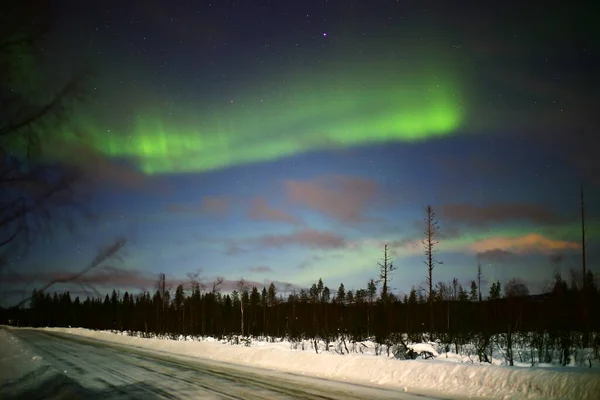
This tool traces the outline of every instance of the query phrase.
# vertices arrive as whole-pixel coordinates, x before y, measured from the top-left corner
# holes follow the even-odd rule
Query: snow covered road
[[[7,351],[3,350],[3,371],[7,371],[6,360],[12,363],[13,378],[0,381],[0,391],[2,399],[19,398],[32,398],[139,399],[185,398],[222,399],[416,399],[424,400],[428,398],[393,390],[369,387],[256,369],[171,355],[155,351],[127,347],[70,335],[23,329],[2,332],[12,343]],[[31,363],[27,368],[20,366],[21,373],[17,373],[17,363]]]

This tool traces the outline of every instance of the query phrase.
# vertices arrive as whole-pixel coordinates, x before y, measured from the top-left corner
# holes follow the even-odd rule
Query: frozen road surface
[[[11,360],[15,367],[20,363],[35,361],[35,366],[14,379],[4,380],[0,388],[0,398],[5,399],[153,399],[286,399],[425,399],[430,398],[387,389],[376,388],[257,369],[249,370],[249,368],[127,347],[90,339],[85,339],[69,335],[29,330],[11,330],[10,334],[18,338],[22,349]]]

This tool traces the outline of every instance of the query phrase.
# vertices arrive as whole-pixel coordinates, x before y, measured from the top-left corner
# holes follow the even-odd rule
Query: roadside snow
[[[10,382],[15,381],[37,370],[43,363],[41,357],[37,356],[33,353],[17,338],[7,330],[0,328],[0,386]]]
[[[558,371],[547,368],[522,368],[462,363],[451,357],[446,359],[444,354],[435,359],[425,360],[398,360],[361,354],[342,355],[325,352],[318,354],[308,351],[295,351],[283,343],[259,342],[259,346],[230,345],[214,340],[201,341],[149,339],[103,331],[95,331],[78,328],[41,328],[48,331],[65,333],[141,348],[235,364],[363,384],[383,385],[421,394],[438,394],[454,397],[482,397],[495,399],[597,399],[600,392],[600,375],[597,371],[574,368]],[[435,349],[429,344],[414,344],[413,352],[428,352],[437,356]]]
[[[418,354],[428,353],[432,355],[433,357],[437,357],[439,356],[438,352],[434,349],[432,345],[427,343],[417,343],[413,344],[410,344],[406,346],[415,353]]]

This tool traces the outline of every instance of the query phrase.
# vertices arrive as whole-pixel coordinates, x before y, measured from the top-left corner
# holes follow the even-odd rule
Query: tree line
[[[456,279],[448,283],[439,282],[435,287],[431,302],[424,292],[413,288],[408,295],[401,298],[383,290],[375,280],[370,280],[365,288],[346,291],[342,282],[335,292],[325,286],[320,278],[310,288],[286,293],[278,292],[274,283],[260,289],[256,287],[243,287],[230,293],[221,293],[217,284],[207,290],[198,282],[177,286],[173,292],[167,288],[165,275],[161,276],[155,293],[121,294],[115,290],[103,297],[73,298],[68,292],[52,294],[34,290],[29,307],[5,310],[6,317],[28,326],[74,326],[95,329],[109,329],[143,332],[147,334],[165,334],[221,337],[232,334],[258,336],[319,338],[332,340],[344,334],[352,340],[362,340],[372,336],[383,342],[391,335],[400,332],[418,335],[425,332],[440,335],[463,335],[471,332],[502,333],[508,330],[529,332],[600,331],[600,323],[597,318],[587,318],[584,311],[598,309],[600,298],[592,271],[588,270],[586,278],[587,284],[585,293],[572,282],[570,286],[559,273],[555,275],[552,291],[539,295],[528,295],[526,285],[515,280],[509,281],[504,287],[504,294],[499,282],[492,283],[488,295],[481,298],[477,284],[473,280],[468,291]],[[429,327],[433,316],[433,330]]]

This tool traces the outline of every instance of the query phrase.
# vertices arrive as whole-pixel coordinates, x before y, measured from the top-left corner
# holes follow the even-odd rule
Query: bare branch
[[[58,148],[57,141],[60,137],[56,131],[67,119],[68,105],[82,98],[83,74],[75,75],[50,96],[22,88],[14,80],[20,72],[20,66],[14,64],[13,60],[29,56],[35,61],[38,45],[49,31],[51,7],[46,2],[38,0],[23,0],[9,4],[0,15],[0,74],[8,79],[0,84],[0,176],[0,249],[7,246],[27,248],[39,232],[49,233],[56,225],[55,217],[61,215],[60,221],[72,232],[74,225],[69,217],[79,213],[89,217],[89,213],[85,211],[88,203],[81,192],[76,192],[76,186],[83,181],[81,174],[74,169],[48,159],[42,150]],[[27,75],[27,81],[35,78]]]
[[[223,284],[224,280],[224,278],[220,276],[213,281],[212,286],[212,293],[215,294],[219,291],[220,286]]]
[[[126,240],[123,238],[118,238],[111,244],[99,249],[97,254],[88,266],[78,273],[65,278],[55,279],[43,286],[39,291],[42,292],[46,290],[55,284],[60,283],[65,283],[77,281],[81,277],[91,270],[110,258],[117,257],[119,251],[125,246]],[[31,296],[17,303],[16,307],[20,307],[28,301],[31,300]]]

